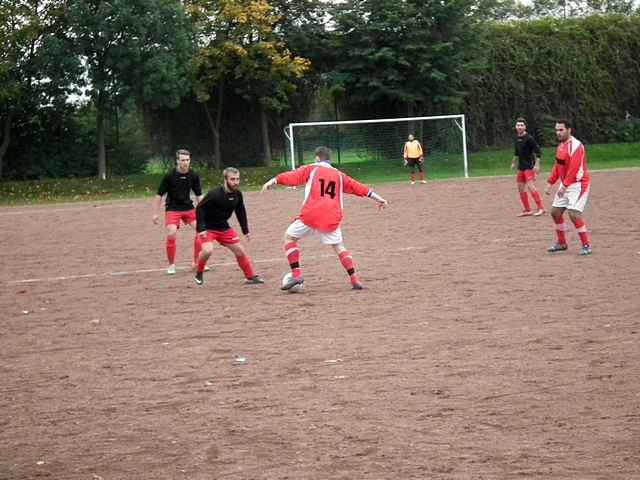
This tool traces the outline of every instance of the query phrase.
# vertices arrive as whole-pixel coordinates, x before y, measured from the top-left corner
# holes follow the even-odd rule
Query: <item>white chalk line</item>
[[[9,281],[5,282],[6,285],[15,285],[54,282],[85,279],[92,278],[102,278],[127,276],[151,273],[166,272],[166,267],[162,268],[142,269],[99,273],[76,274],[72,275],[51,277],[33,278]],[[286,262],[285,256],[280,257],[252,260],[256,264],[268,264]],[[216,267],[226,267],[238,265],[234,260],[229,262],[210,263],[208,264],[214,271]],[[426,248],[422,246],[411,246],[394,249],[395,252],[400,252],[418,250]],[[319,255],[304,255],[308,259],[314,259],[335,257],[335,253],[330,253]],[[192,271],[191,265],[177,267],[177,271]],[[359,252],[353,252],[360,256],[367,255]]]

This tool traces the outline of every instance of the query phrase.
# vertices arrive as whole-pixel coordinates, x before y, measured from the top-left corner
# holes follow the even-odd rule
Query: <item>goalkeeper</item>
[[[426,184],[426,182],[424,174],[423,165],[424,160],[423,149],[419,141],[415,139],[413,134],[409,134],[407,143],[405,143],[403,153],[404,165],[409,167],[411,169],[410,178],[410,182],[413,186],[416,182],[415,168],[418,168],[420,183]]]

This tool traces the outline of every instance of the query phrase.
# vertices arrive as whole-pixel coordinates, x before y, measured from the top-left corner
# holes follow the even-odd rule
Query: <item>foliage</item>
[[[615,124],[624,117],[627,110],[636,115],[640,110],[640,61],[637,54],[640,49],[640,17],[609,16],[569,20],[552,19],[487,25],[482,41],[483,65],[466,78],[466,111],[470,125],[469,136],[473,146],[492,145],[503,145],[511,141],[513,122],[518,115],[525,115],[531,132],[549,132],[548,123],[559,117],[568,117],[574,121],[576,135],[583,140],[596,143],[616,140]]]

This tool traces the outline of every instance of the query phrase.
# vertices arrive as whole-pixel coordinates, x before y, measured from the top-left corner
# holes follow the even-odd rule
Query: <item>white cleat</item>
[[[171,264],[167,269],[167,274],[170,275],[175,275],[176,273],[176,268],[175,264]]]

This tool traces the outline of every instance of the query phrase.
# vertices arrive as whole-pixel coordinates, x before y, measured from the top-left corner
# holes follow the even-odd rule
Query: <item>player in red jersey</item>
[[[545,192],[548,196],[554,184],[559,180],[562,181],[553,201],[551,215],[555,224],[557,236],[557,243],[548,248],[549,253],[567,250],[566,231],[563,215],[566,210],[578,233],[582,246],[578,255],[588,255],[592,252],[585,223],[582,217],[582,213],[586,205],[590,189],[590,179],[587,171],[585,150],[584,146],[579,140],[572,136],[572,130],[570,122],[564,119],[556,121],[555,132],[559,144],[556,151],[556,156],[552,171],[547,181]]]
[[[155,224],[159,224],[162,199],[166,193],[165,221],[166,235],[166,253],[169,265],[166,273],[172,275],[176,273],[175,259],[176,255],[176,236],[181,223],[189,225],[195,228],[196,224],[195,208],[190,195],[192,190],[196,197],[196,203],[202,199],[201,185],[199,176],[190,167],[190,151],[180,149],[176,153],[176,167],[164,176],[158,189],[154,204],[154,213],[152,219]],[[194,268],[199,253],[201,244],[198,235],[194,237],[193,264]]]
[[[302,166],[293,171],[282,173],[266,182],[262,188],[263,192],[275,185],[298,186],[305,185],[305,195],[301,210],[294,222],[290,224],[285,234],[284,249],[292,274],[290,281],[281,287],[285,291],[304,282],[299,262],[300,254],[298,243],[299,239],[317,231],[320,235],[322,243],[331,245],[350,278],[352,288],[359,290],[364,288],[356,273],[352,257],[344,245],[340,226],[343,216],[343,194],[350,194],[369,197],[377,201],[381,209],[388,204],[386,200],[365,186],[333,167],[330,162],[330,150],[325,147],[318,147],[315,152],[315,163]]]

